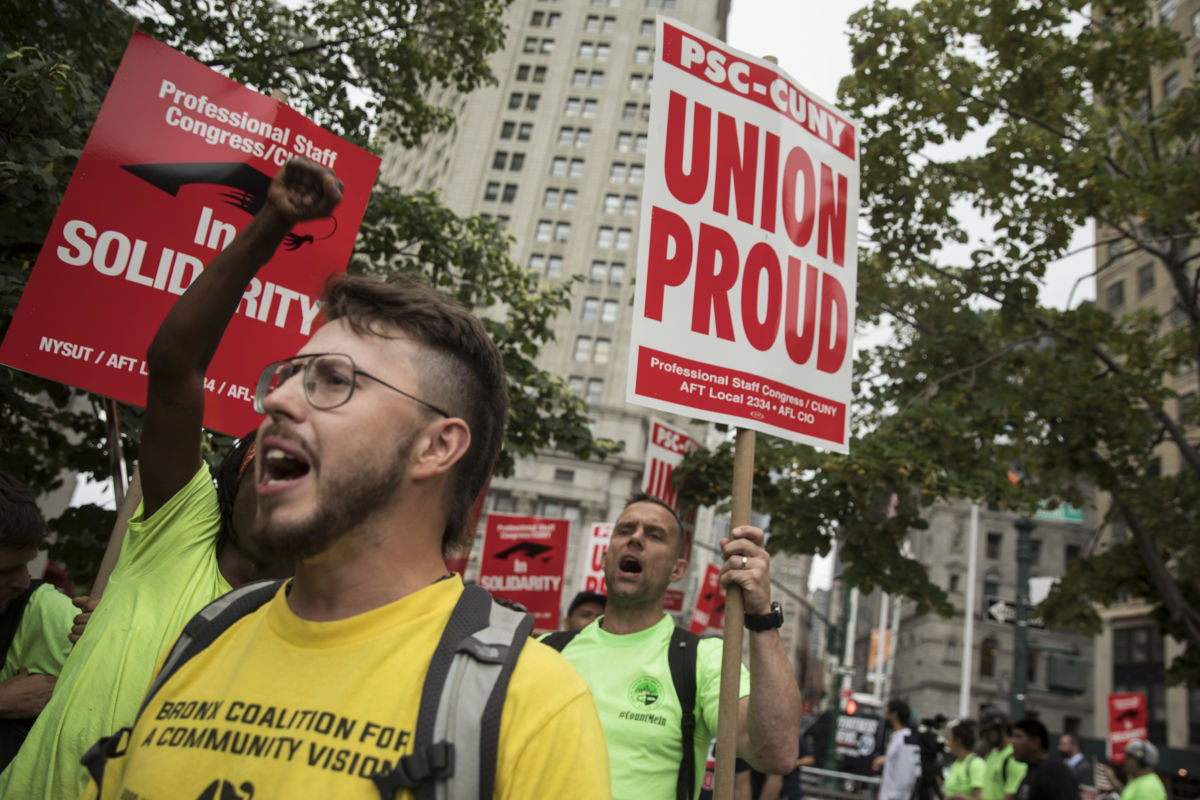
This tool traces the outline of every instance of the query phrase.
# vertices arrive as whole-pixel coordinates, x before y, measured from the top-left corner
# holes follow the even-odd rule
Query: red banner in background
[[[704,578],[697,593],[696,603],[689,629],[692,633],[722,632],[725,606],[725,594],[720,585],[719,578],[720,568],[715,564],[709,563]]]
[[[204,426],[240,437],[260,421],[252,408],[252,391],[261,370],[268,362],[294,354],[318,325],[318,298],[326,277],[345,269],[379,166],[379,158],[326,131],[283,104],[243,86],[143,34],[134,34],[97,118],[2,345],[0,363],[140,406],[146,398],[146,350],[165,314],[208,262],[246,226],[263,203],[271,179],[288,157],[303,156],[335,170],[345,185],[342,202],[331,217],[301,224],[247,288],[207,375]]]
[[[592,525],[587,548],[587,561],[584,566],[583,579],[583,590],[607,594],[607,589],[603,566],[604,556],[610,541],[613,527],[613,523],[596,523]]]
[[[493,513],[487,516],[485,538],[479,573],[478,584],[497,597],[521,603],[534,617],[536,631],[558,630],[561,613],[561,598],[570,521],[563,519],[519,516]]]
[[[1125,752],[1128,742],[1134,739],[1148,740],[1148,715],[1145,695],[1139,693],[1131,694],[1108,694],[1109,724],[1109,732],[1108,743],[1110,760],[1116,764],[1123,764],[1125,760]]]

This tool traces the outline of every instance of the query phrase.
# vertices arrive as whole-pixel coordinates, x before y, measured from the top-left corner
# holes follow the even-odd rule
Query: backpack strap
[[[541,638],[540,641],[545,644],[560,652],[571,642],[576,635],[575,631],[564,630],[550,633]]]
[[[694,797],[695,779],[695,760],[694,737],[696,725],[695,711],[696,693],[696,667],[699,636],[677,625],[672,632],[668,653],[668,662],[672,679],[681,707],[681,731],[682,753],[678,775],[676,796],[677,800],[690,800]]]
[[[501,715],[509,681],[521,650],[533,627],[533,616],[497,605],[484,588],[467,585],[453,610],[430,662],[423,687],[411,753],[400,758],[393,769],[369,776],[384,800],[391,800],[398,789],[411,787],[417,800],[491,798],[494,787]]]
[[[133,721],[110,736],[102,738],[86,752],[81,761],[97,785],[97,795],[102,785],[103,773],[107,760],[124,755],[133,728],[157,692],[177,670],[194,656],[210,645],[236,621],[260,608],[277,593],[281,580],[261,580],[242,585],[212,601],[189,620],[175,642],[150,686]]]

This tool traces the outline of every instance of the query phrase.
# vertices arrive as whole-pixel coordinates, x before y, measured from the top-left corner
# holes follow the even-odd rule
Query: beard
[[[316,510],[304,519],[279,522],[260,520],[256,550],[263,558],[272,561],[300,561],[323,553],[339,540],[386,506],[405,479],[408,461],[417,436],[414,432],[401,442],[390,458],[385,458],[355,470],[323,475],[323,481],[320,485]]]

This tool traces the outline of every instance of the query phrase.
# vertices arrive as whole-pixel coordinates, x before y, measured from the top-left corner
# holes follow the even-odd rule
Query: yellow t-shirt
[[[391,768],[411,747],[424,677],[439,638],[463,587],[456,575],[387,605],[343,620],[317,623],[301,619],[291,611],[283,588],[267,605],[242,619],[165,682],[135,726],[125,755],[107,762],[102,798],[219,797],[226,786],[257,797],[379,798],[369,774]],[[603,734],[590,693],[581,678],[559,654],[531,639],[521,651],[502,712],[494,797],[515,800],[538,797],[609,798],[609,769]],[[94,797],[94,783],[84,795]],[[397,796],[411,799],[411,790]]]

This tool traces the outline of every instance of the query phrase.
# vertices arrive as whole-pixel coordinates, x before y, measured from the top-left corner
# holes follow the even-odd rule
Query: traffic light
[[[857,702],[851,698],[846,701],[845,713],[851,716],[855,715],[857,710]]]

